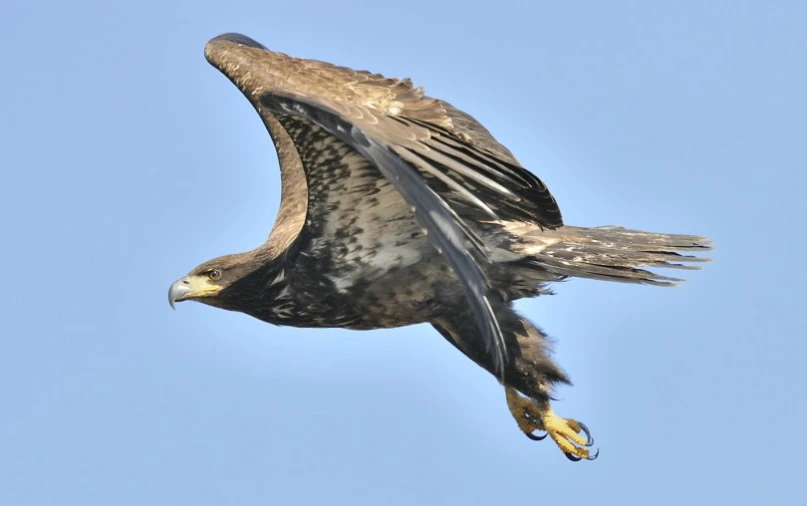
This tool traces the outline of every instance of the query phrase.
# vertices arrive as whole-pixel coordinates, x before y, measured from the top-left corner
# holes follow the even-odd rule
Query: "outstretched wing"
[[[246,36],[227,34],[211,40],[205,48],[206,58],[237,85],[261,114],[280,151],[278,138],[285,134],[299,151],[293,164],[299,163],[308,177],[309,214],[316,199],[327,201],[334,193],[329,179],[317,178],[315,174],[347,165],[347,174],[368,176],[362,161],[379,171],[401,196],[461,282],[488,350],[493,352],[497,370],[501,375],[506,357],[502,336],[488,298],[488,287],[484,272],[476,260],[487,261],[487,252],[482,242],[456,213],[457,204],[476,208],[490,219],[508,218],[532,222],[542,227],[555,228],[563,224],[558,206],[544,184],[525,169],[472,118],[443,102],[426,97],[407,80],[388,79],[376,74],[358,72],[316,61],[296,59],[270,51]],[[382,186],[370,184],[367,188],[367,199]],[[285,132],[275,132],[274,117]]]

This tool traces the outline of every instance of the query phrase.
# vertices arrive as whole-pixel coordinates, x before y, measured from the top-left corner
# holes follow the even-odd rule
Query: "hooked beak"
[[[175,302],[184,301],[191,292],[191,281],[189,275],[174,282],[169,288],[168,297],[169,303],[172,309],[175,309]]]
[[[174,308],[175,302],[180,302],[186,300],[197,300],[201,302],[211,301],[215,298],[222,287],[211,282],[207,276],[203,275],[188,275],[174,282],[169,289],[168,297],[170,306]]]

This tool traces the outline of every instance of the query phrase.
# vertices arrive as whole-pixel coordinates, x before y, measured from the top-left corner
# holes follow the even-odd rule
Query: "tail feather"
[[[577,277],[602,280],[663,286],[673,286],[684,280],[679,278],[664,276],[642,268],[647,267],[695,270],[701,267],[687,264],[709,262],[709,258],[686,254],[681,252],[704,252],[712,249],[710,239],[698,236],[651,233],[612,226],[588,228],[564,226],[556,230],[535,231],[521,236],[525,246],[524,251],[530,255],[530,261],[536,266],[561,276]]]

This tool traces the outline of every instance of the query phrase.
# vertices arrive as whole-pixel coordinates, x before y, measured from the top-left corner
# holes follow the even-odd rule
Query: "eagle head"
[[[245,301],[255,300],[257,294],[264,293],[266,285],[272,285],[279,274],[278,269],[274,268],[275,261],[266,263],[258,260],[248,253],[221,256],[203,263],[192,270],[185,276],[172,283],[168,292],[169,303],[173,309],[176,303],[188,300],[196,301],[219,308],[244,312],[248,312],[246,307],[242,307]]]

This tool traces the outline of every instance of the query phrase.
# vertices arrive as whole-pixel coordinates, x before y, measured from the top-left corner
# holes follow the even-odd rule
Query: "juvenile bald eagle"
[[[472,117],[441,100],[430,98],[408,81],[275,53],[244,35],[228,34],[213,38],[205,47],[205,58],[237,86],[261,116],[278,152],[282,186],[280,210],[267,242],[252,251],[223,256],[201,264],[169,287],[169,303],[191,300],[238,312],[278,325],[364,329],[391,328],[427,322],[460,351],[499,379],[505,388],[507,404],[520,429],[534,440],[550,436],[571,460],[593,459],[591,434],[583,423],[557,416],[549,405],[553,386],[569,379],[552,359],[545,334],[513,309],[513,300],[549,293],[546,284],[572,277],[666,286],[679,280],[659,275],[640,267],[680,267],[703,259],[678,252],[709,250],[709,241],[702,237],[650,233],[615,227],[584,228],[564,226],[558,205],[546,186],[527,170]]]

